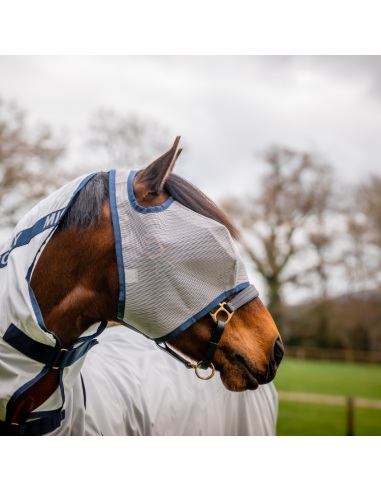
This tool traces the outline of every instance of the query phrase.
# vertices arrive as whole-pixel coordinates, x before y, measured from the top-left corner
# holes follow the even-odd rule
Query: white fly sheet
[[[37,356],[42,349],[60,352],[61,346],[57,337],[46,328],[37,302],[30,286],[30,280],[39,255],[48,242],[74,196],[95,175],[91,174],[79,177],[58,190],[40,202],[21,219],[15,228],[10,239],[6,243],[0,256],[0,420],[3,422],[10,418],[10,410],[13,403],[20,394],[46,374],[49,369],[45,359]],[[85,359],[84,355],[60,372],[61,387],[57,389],[40,411],[50,411],[52,416],[58,416],[66,393],[70,392]],[[94,338],[99,324],[89,328],[83,335]],[[87,338],[82,337],[78,344],[84,343]],[[89,341],[85,348],[91,348]],[[37,410],[32,413],[37,418]]]
[[[18,224],[0,256],[0,425],[10,427],[12,406],[19,396],[54,367],[59,370],[60,386],[41,406],[33,411],[20,426],[25,434],[105,434],[109,435],[162,434],[173,435],[196,434],[275,434],[276,412],[276,394],[271,384],[244,394],[233,394],[224,389],[218,377],[203,382],[180,364],[156,348],[155,344],[125,328],[108,329],[99,338],[99,347],[94,338],[102,333],[106,323],[93,325],[67,350],[61,351],[60,340],[47,329],[30,285],[31,276],[38,258],[75,195],[93,175],[78,178],[39,203]],[[110,173],[110,197],[114,228],[122,226],[122,238],[115,232],[121,292],[119,316],[156,341],[172,338],[202,316],[230,294],[248,287],[246,271],[238,252],[226,228],[183,207],[171,199],[158,210],[136,212],[131,194],[127,197],[133,174],[123,173],[115,180],[115,171]],[[195,253],[190,246],[191,238],[187,234],[196,224],[198,228]],[[177,243],[182,253],[178,258],[176,254]],[[136,268],[130,265],[129,250]],[[139,304],[139,298],[145,295],[144,304]],[[86,391],[86,407],[81,381]],[[203,267],[196,268],[199,257]],[[208,270],[208,261],[212,262],[212,271]],[[116,216],[116,200],[120,207]],[[149,232],[143,233],[145,223]],[[202,257],[203,243],[206,251]],[[167,313],[177,313],[174,318]],[[147,308],[152,309],[151,318]]]
[[[154,343],[124,327],[120,326],[106,329],[99,338],[99,343],[87,355],[86,361],[81,371],[82,381],[79,377],[65,403],[66,417],[59,428],[50,435],[275,435],[278,405],[277,396],[273,383],[259,386],[257,390],[240,393],[232,393],[223,386],[218,373],[209,381],[199,380],[191,370],[187,370],[179,363],[156,348]]]

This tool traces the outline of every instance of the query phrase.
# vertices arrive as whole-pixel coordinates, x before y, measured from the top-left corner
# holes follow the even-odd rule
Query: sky
[[[100,108],[109,108],[125,114],[131,113],[160,122],[168,129],[168,149],[177,135],[181,135],[184,151],[176,165],[176,172],[188,179],[216,201],[231,195],[244,196],[258,190],[260,177],[263,170],[260,154],[269,144],[279,144],[298,150],[314,151],[334,167],[339,183],[359,182],[371,173],[380,173],[381,137],[381,56],[116,56],[62,57],[0,56],[0,98],[16,100],[34,119],[44,121],[65,132],[74,140],[84,131],[91,115]],[[260,288],[262,284],[260,277],[251,270],[250,276]]]
[[[316,152],[335,167],[339,180],[356,182],[369,173],[380,171],[381,137],[381,56],[179,56],[44,57],[2,56],[0,60],[0,97],[17,100],[34,118],[47,122],[75,137],[86,127],[91,114],[100,108],[111,108],[123,113],[134,113],[160,122],[168,128],[168,148],[177,135],[182,135],[183,155],[176,165],[178,171],[216,200],[228,194],[246,194],[256,189],[261,169],[260,152],[273,143]]]

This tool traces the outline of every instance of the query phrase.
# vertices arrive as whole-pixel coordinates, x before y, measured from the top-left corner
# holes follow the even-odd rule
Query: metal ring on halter
[[[156,346],[183,364],[188,369],[192,368],[195,369],[196,376],[200,379],[205,380],[211,379],[215,373],[215,367],[211,362],[213,359],[226,325],[231,319],[232,316],[237,309],[259,296],[257,289],[253,285],[250,285],[238,293],[237,296],[227,303],[225,302],[219,303],[218,307],[213,311],[210,314],[215,322],[216,323],[213,330],[204,359],[196,365],[188,361],[173,350],[164,342],[164,346],[162,346],[156,341]],[[205,378],[200,376],[197,370],[197,368],[204,363],[205,369],[211,367],[212,371],[211,375]],[[225,312],[229,318],[225,321],[219,320],[216,316],[220,311]],[[125,323],[124,324],[135,331],[139,331]]]
[[[208,380],[210,379],[214,376],[215,372],[215,368],[213,364],[211,363],[210,362],[210,366],[212,370],[212,374],[207,377],[204,377],[200,376],[197,370],[197,368],[201,365],[203,361],[201,361],[196,364],[198,365],[193,365],[193,367],[195,370],[196,376],[200,379],[204,380]]]

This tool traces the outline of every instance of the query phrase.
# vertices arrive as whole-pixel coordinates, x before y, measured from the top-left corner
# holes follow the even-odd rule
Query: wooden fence
[[[347,423],[346,422],[347,434],[349,437],[354,435],[354,407],[372,408],[381,410],[381,400],[375,400],[369,399],[327,395],[311,394],[278,391],[278,396],[279,400],[313,403],[337,405],[346,405],[347,409],[346,415]]]
[[[363,351],[347,349],[334,349],[299,346],[285,346],[285,355],[302,359],[338,360],[349,362],[360,362],[377,364],[381,363],[381,352]]]
[[[351,398],[346,397],[342,396],[337,396],[314,394],[287,392],[278,390],[278,396],[280,400],[323,404],[340,405],[347,405],[349,399],[351,399],[354,406],[366,408],[370,408],[381,409],[381,400],[358,398]]]

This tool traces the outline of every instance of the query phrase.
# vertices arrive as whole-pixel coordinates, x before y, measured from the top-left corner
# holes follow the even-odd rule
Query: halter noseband
[[[215,324],[208,346],[204,359],[196,364],[193,364],[182,357],[173,350],[164,342],[164,346],[157,344],[158,348],[164,351],[183,364],[189,369],[194,368],[197,377],[204,380],[207,380],[213,377],[215,373],[215,368],[212,362],[213,358],[218,346],[226,325],[231,319],[235,311],[252,300],[258,297],[259,293],[253,284],[241,291],[230,301],[221,303],[209,313],[214,320]],[[203,377],[199,375],[198,370],[199,366],[202,369],[206,369],[211,366],[212,374],[207,377]],[[229,317],[224,321],[217,319],[217,314],[222,311]]]

